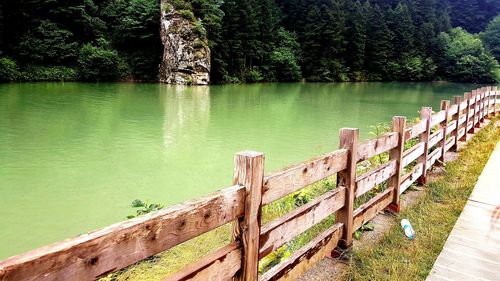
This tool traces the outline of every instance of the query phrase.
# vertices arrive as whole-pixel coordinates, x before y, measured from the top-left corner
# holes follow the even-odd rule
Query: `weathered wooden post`
[[[471,93],[465,93],[464,96],[464,98],[467,103],[466,109],[465,111],[466,117],[465,128],[465,132],[463,137],[462,140],[465,141],[467,140],[467,134],[469,131],[469,129],[468,129],[471,116],[471,115],[473,116],[471,109],[471,105],[472,95]]]
[[[475,133],[477,132],[477,128],[480,128],[480,110],[481,112],[480,103],[481,102],[480,95],[480,89],[476,89],[478,90],[473,90],[473,94],[475,102],[474,105],[474,117],[473,128],[472,132]]]
[[[449,122],[449,116],[450,101],[448,100],[442,100],[440,105],[441,109],[445,111],[445,119],[440,123],[440,127],[443,131],[443,138],[440,142],[439,145],[439,149],[443,150],[442,151],[441,156],[439,160],[442,163],[444,163],[445,155],[446,149],[445,151],[446,143],[446,137],[448,133],[447,131],[447,127]]]
[[[388,186],[394,187],[394,191],[392,203],[387,207],[396,212],[400,211],[400,195],[401,176],[403,168],[402,158],[404,150],[405,139],[405,135],[406,117],[400,116],[394,116],[392,120],[392,131],[398,133],[398,146],[390,150],[390,160],[396,160],[396,172],[388,181]]]
[[[485,112],[486,104],[486,89],[487,88],[483,87],[480,92],[480,100],[481,98],[480,105],[480,119],[479,123],[484,123]],[[480,125],[479,126],[480,128]]]
[[[428,149],[428,142],[430,134],[431,127],[430,125],[431,123],[432,109],[431,107],[422,107],[420,113],[420,119],[422,120],[426,120],[426,131],[419,135],[419,138],[420,142],[424,142],[424,151],[422,155],[417,159],[417,163],[421,163],[423,169],[422,174],[418,181],[421,184],[425,184],[426,182],[427,167]]]
[[[459,141],[458,136],[460,129],[459,122],[462,115],[461,112],[460,108],[461,102],[461,97],[459,96],[455,96],[454,99],[454,104],[457,105],[457,112],[452,118],[452,120],[456,122],[456,127],[453,131],[452,136],[455,137],[454,145],[451,147],[451,151],[456,152],[458,151],[458,143]]]
[[[240,241],[243,246],[243,252],[242,269],[240,275],[240,280],[251,281],[257,280],[258,276],[258,266],[259,244],[261,222],[262,192],[264,173],[264,154],[259,152],[246,151],[235,154],[234,161],[234,172],[233,183],[238,185],[245,186],[246,191],[245,208],[244,215],[233,228],[233,233],[235,241]]]
[[[492,92],[493,90],[493,116],[496,116],[497,110],[497,96],[498,92],[497,91],[497,87],[493,87]]]
[[[353,228],[353,217],[355,193],[356,181],[356,176],[357,154],[359,138],[359,129],[355,128],[342,128],[340,131],[340,139],[339,148],[348,150],[347,168],[337,174],[337,186],[342,186],[346,187],[345,206],[336,213],[336,221],[344,224],[343,236],[339,244],[340,249],[334,250],[333,256],[336,256],[342,249],[346,249],[352,246]]]
[[[491,88],[489,85],[487,88],[486,86],[485,97],[485,113],[484,117],[487,118],[491,117],[490,116],[490,108],[491,102],[490,104],[491,96]]]

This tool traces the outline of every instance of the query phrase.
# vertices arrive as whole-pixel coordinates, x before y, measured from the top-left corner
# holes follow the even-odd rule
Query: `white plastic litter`
[[[405,234],[410,240],[414,239],[415,235],[415,232],[408,219],[405,219],[401,220],[401,227],[402,227]]]

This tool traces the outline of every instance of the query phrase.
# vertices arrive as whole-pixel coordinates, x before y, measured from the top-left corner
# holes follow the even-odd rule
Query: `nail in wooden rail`
[[[339,148],[348,149],[347,169],[339,172],[337,176],[337,186],[342,186],[346,187],[345,203],[344,207],[337,212],[336,217],[337,222],[343,223],[344,227],[343,236],[339,246],[342,250],[348,248],[352,245],[353,225],[353,218],[354,204],[356,180],[356,175],[357,153],[359,138],[359,129],[349,128],[342,128],[340,131],[340,141]]]
[[[403,167],[402,158],[404,150],[405,136],[406,117],[400,116],[394,116],[392,122],[392,131],[398,133],[398,146],[390,150],[390,160],[396,160],[396,171],[394,175],[389,179],[388,183],[389,187],[393,187],[394,189],[392,203],[388,207],[392,210],[396,212],[400,212],[400,199],[399,194],[401,183],[401,179]]]
[[[421,184],[425,184],[426,182],[427,167],[428,149],[428,142],[430,134],[430,129],[431,129],[430,125],[431,121],[432,109],[431,107],[422,107],[420,113],[420,117],[422,120],[426,120],[426,131],[419,135],[419,141],[424,143],[424,153],[417,159],[417,163],[421,163],[423,168],[422,174],[420,178],[419,179],[419,183]]]
[[[439,160],[442,163],[444,163],[444,159],[446,150],[446,136],[447,136],[449,132],[447,130],[448,125],[449,121],[449,116],[450,101],[448,100],[442,100],[441,103],[441,110],[445,110],[445,120],[440,123],[440,127],[443,131],[443,138],[440,142],[439,145],[439,149],[443,150],[442,151],[441,156]]]
[[[242,269],[240,275],[240,280],[250,281],[257,280],[258,276],[259,236],[260,238],[261,218],[262,192],[264,173],[264,153],[249,151],[245,151],[236,154],[234,158],[234,184],[240,185],[245,187],[246,193],[244,217],[237,222],[233,229],[234,237],[236,241],[241,241],[243,246],[243,250]]]
[[[451,151],[456,152],[458,151],[458,144],[459,140],[458,137],[460,129],[460,127],[459,122],[462,114],[461,113],[460,104],[461,106],[461,97],[459,96],[455,96],[454,99],[454,103],[457,107],[457,112],[452,118],[452,120],[456,122],[456,126],[452,133],[452,136],[456,138],[455,139],[453,146],[451,147]]]

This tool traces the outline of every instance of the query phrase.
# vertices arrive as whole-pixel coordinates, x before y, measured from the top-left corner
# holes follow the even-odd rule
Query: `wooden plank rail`
[[[388,179],[396,173],[397,164],[397,160],[392,160],[360,176],[356,180],[356,187],[355,196],[358,197],[364,194],[369,191],[374,187],[380,184]]]
[[[392,202],[394,189],[392,186],[388,188],[371,199],[366,203],[362,205],[354,211],[353,232],[360,228],[363,225],[369,221],[377,214],[388,206]]]
[[[234,186],[207,197],[177,205],[137,218],[126,221],[68,240],[35,250],[0,262],[0,280],[66,280],[69,275],[74,280],[94,280],[108,273],[123,268],[181,243],[243,216],[244,212],[245,189],[239,186]]]
[[[328,192],[305,205],[300,207],[272,222],[262,227],[260,239],[260,248],[259,257],[261,258],[280,247],[291,240],[296,236],[302,233],[314,225],[322,221],[326,218],[331,215],[344,206],[345,203],[346,187],[340,187]]]
[[[422,163],[418,163],[420,164],[415,165],[411,171],[403,176],[402,175],[402,181],[399,194],[400,193],[401,194],[405,191],[414,183],[415,183],[418,178],[422,175],[423,171],[423,167]]]
[[[439,129],[439,130],[432,134],[429,138],[428,145],[428,149],[430,149],[440,142],[443,138],[444,131],[443,129]]]
[[[414,138],[419,136],[421,134],[426,131],[427,125],[427,124],[426,120],[422,120],[418,122],[411,127],[406,129],[405,132],[405,141],[407,141]]]
[[[162,280],[165,281],[174,281],[197,280],[201,281],[210,280],[231,280],[241,268],[242,253],[240,245],[236,242],[232,242],[232,243],[204,257],[200,260],[187,266],[181,270]]]
[[[454,98],[453,105],[448,101],[441,101],[441,111],[432,114],[432,108],[422,107],[420,113],[420,121],[406,128],[406,117],[394,117],[391,131],[376,138],[359,143],[359,129],[345,128],[340,131],[340,142],[338,150],[264,176],[264,153],[245,151],[235,155],[233,186],[206,196],[103,228],[86,234],[0,261],[0,281],[95,280],[171,248],[225,224],[233,222],[233,242],[216,250],[167,277],[164,281],[195,280],[295,280],[315,263],[326,256],[341,254],[352,246],[353,233],[384,209],[400,212],[400,195],[416,182],[423,184],[426,180],[426,174],[433,166],[442,162],[447,151],[457,151],[459,141],[467,141],[467,133],[476,133],[488,117],[495,116],[500,111],[497,87],[484,87]],[[261,227],[261,214],[263,206],[337,173],[337,188],[326,192]],[[324,221],[335,213],[336,223],[317,236],[286,259],[259,276],[258,267],[259,260],[281,247],[312,227]],[[383,153],[389,153],[389,160],[361,175],[356,176],[357,164]],[[354,200],[387,180],[388,187],[354,210]],[[405,143],[418,137],[419,142],[405,151]],[[405,167],[417,162],[411,169]]]
[[[390,150],[398,146],[399,137],[397,132],[391,132],[383,135],[377,138],[366,141],[360,144],[358,148],[357,155],[357,162],[363,161],[368,159],[374,156],[381,154]]]
[[[262,200],[262,204],[268,204],[293,192],[299,189],[335,174],[340,171],[346,169],[347,163],[347,149],[340,149],[333,152],[303,163],[273,174],[264,178],[264,192]]]
[[[425,147],[425,142],[419,142],[419,143],[415,145],[411,148],[407,150],[403,153],[402,166],[405,167],[418,158],[424,153]]]
[[[306,245],[294,253],[285,261],[274,267],[262,275],[259,279],[261,281],[276,280],[295,280],[304,272],[324,257],[330,254],[337,245],[343,234],[344,227],[341,222],[334,225],[334,226],[320,234]]]

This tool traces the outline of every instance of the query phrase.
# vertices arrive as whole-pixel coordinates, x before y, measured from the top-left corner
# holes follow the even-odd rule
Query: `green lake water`
[[[414,118],[422,105],[438,107],[440,101],[477,87],[476,85],[443,83],[356,83],[316,84],[312,83],[233,85],[202,87],[178,87],[156,84],[113,83],[107,84],[65,83],[27,83],[23,84],[0,84],[0,259],[120,221],[134,212],[129,204],[136,198],[170,205],[226,187],[231,185],[233,153],[243,150],[256,150],[266,153],[266,170],[271,171],[335,149],[338,145],[338,132],[341,127],[359,127],[363,138],[369,137],[370,126],[382,122],[389,122],[394,115],[404,115]]]

